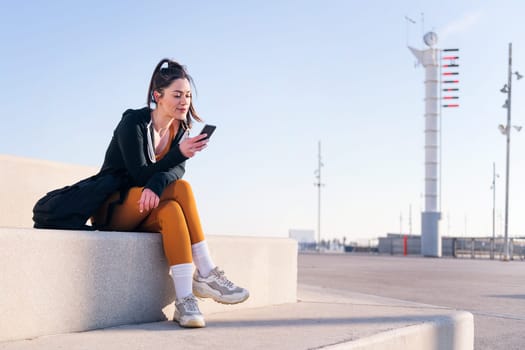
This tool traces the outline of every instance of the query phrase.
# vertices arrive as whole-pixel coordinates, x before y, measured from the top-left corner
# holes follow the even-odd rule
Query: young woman
[[[176,294],[174,320],[184,327],[204,327],[205,323],[195,297],[211,298],[220,303],[233,304],[245,301],[250,296],[248,291],[232,283],[212,261],[201,225],[193,193],[189,183],[182,179],[185,169],[185,161],[193,157],[207,146],[206,134],[188,137],[193,120],[201,121],[196,112],[192,102],[191,79],[183,65],[168,59],[163,59],[157,65],[152,76],[147,97],[147,108],[125,111],[107,150],[101,171],[112,171],[125,174],[128,185],[123,193],[116,193],[108,199],[93,218],[94,223],[106,223],[106,228],[112,230],[158,232],[162,234],[164,252],[169,263]]]

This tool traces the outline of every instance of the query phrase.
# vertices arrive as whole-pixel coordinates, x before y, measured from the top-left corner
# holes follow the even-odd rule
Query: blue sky
[[[440,48],[460,47],[460,108],[443,112],[442,233],[463,236],[491,235],[492,231],[492,162],[497,162],[497,234],[503,234],[505,159],[505,138],[497,131],[497,125],[506,123],[505,96],[498,91],[507,80],[508,42],[513,42],[513,69],[525,72],[525,28],[522,17],[525,5],[522,1],[292,1],[50,1],[0,2],[0,40],[3,47],[0,64],[3,136],[0,140],[0,153],[100,167],[113,130],[125,109],[144,107],[150,74],[160,58],[170,57],[186,65],[198,86],[194,105],[204,119],[218,127],[207,149],[187,163],[187,177],[193,184],[206,231],[215,234],[287,236],[289,229],[317,229],[317,192],[314,186],[318,141],[322,142],[323,167],[322,212],[322,238],[346,237],[350,240],[376,237],[389,232],[409,231],[409,207],[412,213],[412,232],[419,233],[423,186],[424,70],[417,66],[406,44],[422,49],[421,35],[430,29],[438,32]],[[525,236],[525,188],[524,133],[512,133],[509,234]],[[513,82],[513,124],[525,125],[525,80]],[[418,23],[407,23],[405,15]]]

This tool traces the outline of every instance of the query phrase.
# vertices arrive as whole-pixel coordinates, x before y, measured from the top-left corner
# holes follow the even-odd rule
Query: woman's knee
[[[168,199],[175,200],[180,196],[187,196],[188,194],[193,195],[192,189],[190,183],[187,181],[182,179],[178,179],[167,186],[164,190],[162,194],[161,199],[162,200]]]
[[[171,200],[168,200],[160,202],[159,207],[155,210],[157,210],[157,217],[176,219],[179,215],[183,214],[180,204],[175,201]]]
[[[184,193],[192,192],[192,189],[190,184],[187,180],[181,179],[178,180],[174,182],[175,191],[180,191]]]
[[[184,215],[181,206],[177,202],[170,200],[166,200],[160,202],[159,206],[153,210],[145,221],[145,222],[141,225],[149,230],[153,230],[159,232],[163,232],[166,230],[171,231],[171,228],[179,222],[184,219]]]

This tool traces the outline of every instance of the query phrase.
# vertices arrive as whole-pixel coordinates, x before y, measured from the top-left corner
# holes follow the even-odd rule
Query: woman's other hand
[[[202,150],[207,146],[208,141],[206,138],[207,134],[201,134],[194,137],[187,138],[180,142],[179,147],[180,151],[185,157],[190,158],[194,156],[198,152]]]
[[[160,199],[158,195],[156,194],[151,190],[145,187],[138,202],[139,206],[139,210],[141,214],[144,210],[148,211],[157,207],[158,207]]]

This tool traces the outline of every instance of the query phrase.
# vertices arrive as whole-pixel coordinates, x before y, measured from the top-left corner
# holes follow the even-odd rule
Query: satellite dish
[[[430,47],[432,47],[436,45],[438,41],[438,37],[436,33],[431,31],[429,32],[428,32],[423,36],[423,40],[426,45]]]

